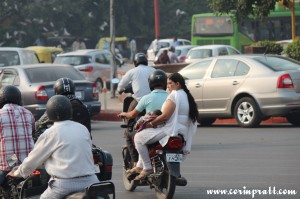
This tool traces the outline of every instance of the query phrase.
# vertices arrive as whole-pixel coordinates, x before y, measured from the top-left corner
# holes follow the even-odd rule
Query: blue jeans
[[[4,183],[6,179],[6,175],[10,172],[8,171],[6,171],[0,170],[0,185],[1,187]]]

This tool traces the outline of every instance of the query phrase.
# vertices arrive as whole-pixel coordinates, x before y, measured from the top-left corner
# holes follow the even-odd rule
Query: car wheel
[[[96,86],[100,94],[101,92],[102,94],[103,84],[103,83],[101,79],[97,79],[95,83],[96,83]]]
[[[201,127],[202,126],[211,126],[216,120],[216,118],[200,118],[197,120]]]
[[[292,113],[288,115],[287,114],[286,120],[287,118],[288,122],[295,126],[300,126],[300,113]]]
[[[243,97],[245,98],[241,98],[236,104],[234,110],[234,115],[237,121],[240,126],[246,128],[250,128],[257,127],[260,123],[262,120],[262,115],[260,110],[257,104],[252,98],[248,97]]]

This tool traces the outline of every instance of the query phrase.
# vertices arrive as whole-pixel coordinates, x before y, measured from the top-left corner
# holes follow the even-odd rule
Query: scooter
[[[185,143],[183,137],[179,135],[175,137],[170,137],[170,138],[166,146],[162,147],[158,142],[150,145],[148,145],[150,159],[154,172],[142,180],[134,180],[135,175],[128,175],[128,170],[134,167],[133,161],[128,148],[125,144],[122,149],[122,153],[124,165],[123,166],[123,183],[126,190],[130,191],[134,191],[137,186],[150,186],[151,189],[154,188],[158,199],[172,199],[174,195],[177,186],[186,186],[187,182],[185,178],[181,177],[180,170],[180,163],[183,159],[183,152],[182,150]],[[125,123],[121,125],[121,128],[126,128],[127,131],[131,131],[133,135],[135,130],[134,127],[136,120],[130,120]],[[132,97],[130,96],[124,99],[123,106],[123,112],[127,112],[130,102],[132,101]]]

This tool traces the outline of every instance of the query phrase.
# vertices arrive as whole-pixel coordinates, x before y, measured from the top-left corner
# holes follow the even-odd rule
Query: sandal
[[[149,169],[151,170],[144,170],[137,176],[136,176],[134,180],[144,180],[148,175],[149,177],[149,175],[154,173],[153,169]]]
[[[139,167],[135,167],[126,171],[127,175],[139,174],[140,173],[144,170],[143,169]]]
[[[134,179],[135,179],[136,175],[137,177],[143,169],[139,167],[135,167],[126,171],[127,177],[128,180],[130,181]]]

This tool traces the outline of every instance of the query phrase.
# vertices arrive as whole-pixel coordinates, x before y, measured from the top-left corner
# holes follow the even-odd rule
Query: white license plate
[[[167,162],[182,162],[183,158],[183,155],[182,154],[168,153],[167,152],[166,157]]]
[[[75,95],[78,99],[82,99],[82,92],[81,91],[77,91],[76,90]]]
[[[100,173],[100,169],[98,164],[94,164],[94,167],[96,172],[94,173]]]

